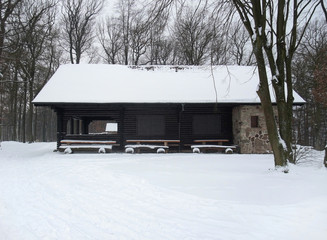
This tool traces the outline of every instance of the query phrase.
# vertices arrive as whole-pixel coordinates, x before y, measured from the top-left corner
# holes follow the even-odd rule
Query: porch
[[[57,114],[57,147],[59,150],[63,140],[88,141],[115,141],[112,145],[112,151],[117,152],[121,152],[125,151],[125,146],[133,144],[142,144],[167,146],[169,147],[169,152],[192,152],[191,145],[198,144],[195,140],[215,141],[219,144],[233,145],[232,116],[232,106],[225,106],[219,107],[215,104],[73,104],[69,105],[57,106],[55,110]],[[101,127],[96,132],[92,126],[96,123],[100,123]],[[157,140],[163,140],[159,145]],[[175,140],[170,143],[169,140]]]

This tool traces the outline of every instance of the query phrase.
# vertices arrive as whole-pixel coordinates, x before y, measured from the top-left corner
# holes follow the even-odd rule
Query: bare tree
[[[8,33],[7,30],[8,20],[11,16],[13,12],[16,8],[19,3],[23,1],[21,0],[9,0],[5,1],[1,1],[0,6],[0,69],[2,77],[4,75],[3,70],[5,62],[6,62],[3,58],[3,52],[5,48],[5,41]],[[2,139],[2,135],[4,114],[4,109],[3,109],[5,105],[4,102],[4,96],[3,96],[6,86],[3,82],[5,80],[1,79],[0,86],[0,140]]]
[[[233,3],[239,15],[251,38],[252,46],[258,68],[260,82],[258,92],[264,112],[270,141],[274,154],[275,166],[283,166],[287,165],[287,161],[294,162],[292,154],[292,118],[293,100],[292,61],[294,54],[303,36],[305,30],[316,9],[319,5],[321,1],[303,1],[289,0],[269,1],[257,1],[233,0]],[[278,113],[278,128],[275,119],[269,87],[270,79],[275,93]],[[266,70],[266,60],[269,65],[270,75]],[[300,30],[299,24],[304,24]]]
[[[169,53],[167,57],[167,53],[172,51],[171,42],[168,38],[170,37],[165,34],[165,31],[167,27],[167,23],[169,15],[168,13],[164,13],[159,17],[158,17],[156,21],[155,21],[151,24],[151,28],[149,30],[149,40],[147,56],[147,63],[154,64],[163,64],[167,63],[170,54]]]
[[[157,39],[151,46],[151,53],[150,51],[151,57],[150,64],[160,65],[175,64],[173,56],[174,48],[174,41],[167,37],[162,37],[162,39]]]
[[[157,40],[151,40],[155,38],[154,33],[162,31],[161,26],[166,24],[169,9],[173,0],[143,1],[141,4],[135,0],[120,0],[116,6],[117,12],[118,26],[120,30],[122,42],[122,63],[126,65],[131,64],[139,64],[141,57],[147,53],[148,49],[153,50],[153,43]],[[144,63],[148,60],[142,58],[142,63]],[[150,56],[150,62],[152,61]]]
[[[145,54],[147,49],[145,48],[149,45],[150,41],[150,32],[151,26],[147,21],[146,16],[142,13],[144,12],[137,12],[132,18],[132,23],[130,27],[130,45],[132,61],[132,64],[137,65],[139,64],[139,59],[140,61],[141,56]]]
[[[214,20],[208,17],[207,7],[206,5],[203,7],[197,6],[195,10],[189,7],[185,7],[185,10],[183,9],[175,22],[174,34],[182,56],[185,61],[185,64],[192,65],[199,65],[205,62],[210,49],[209,48],[209,44],[214,37],[215,32],[213,28],[214,24],[207,24]]]
[[[98,25],[98,38],[103,50],[105,54],[105,61],[110,64],[115,64],[119,62],[119,54],[122,49],[123,45],[123,43],[120,29],[116,18],[107,18],[105,22]]]
[[[121,30],[123,42],[123,63],[126,65],[130,64],[129,63],[129,54],[130,48],[129,50],[130,44],[130,33],[132,18],[132,16],[135,12],[135,0],[120,0],[117,6],[119,17],[119,25]]]
[[[233,63],[233,64],[242,65],[253,65],[253,52],[250,50],[249,52],[249,46],[251,45],[250,38],[246,30],[243,25],[240,25],[243,23],[238,22],[233,24],[229,30],[228,41],[229,46],[229,50]]]
[[[93,31],[94,27],[95,19],[97,15],[101,10],[103,6],[103,0],[63,0],[62,14],[63,32],[63,41],[69,53],[71,64],[77,63],[76,64],[80,63],[82,55],[85,51],[91,47],[94,37]]]
[[[327,105],[325,101],[327,96],[326,81],[327,38],[327,27],[324,21],[316,21],[309,25],[295,56],[293,64],[294,72],[294,87],[297,91],[307,102],[305,106],[297,110],[298,117],[295,118],[295,121],[297,129],[298,138],[301,144],[307,145],[311,145],[320,150],[324,148],[327,138],[327,134],[325,130],[327,126]]]
[[[326,23],[327,21],[327,16],[326,3],[324,1],[326,0],[320,0],[321,6],[325,17]]]
[[[4,44],[5,38],[7,34],[7,29],[6,29],[8,21],[8,19],[12,14],[15,9],[19,3],[20,3],[24,0],[9,0],[5,1],[1,1],[0,6],[0,13],[1,11],[0,18],[0,56],[1,58],[4,47]]]
[[[0,80],[2,86],[0,86],[0,115],[2,128],[5,134],[4,136],[6,140],[33,141],[41,121],[37,120],[39,115],[37,109],[34,108],[31,102],[36,94],[53,73],[58,65],[57,34],[57,30],[55,26],[55,9],[57,4],[57,0],[40,0],[38,1],[26,0],[15,2],[15,6],[6,22],[6,31],[1,59],[5,59],[2,63],[1,70],[2,76]],[[8,4],[13,4],[14,1],[2,1],[0,6],[4,7]],[[50,128],[44,128],[45,131],[50,132]],[[50,117],[45,120],[50,123]],[[1,11],[2,15],[5,12]]]
[[[34,109],[33,106],[32,101],[35,95],[35,85],[37,81],[45,81],[38,78],[40,64],[44,64],[46,63],[45,59],[48,55],[53,43],[55,18],[55,12],[56,0],[41,0],[37,2],[30,0],[25,0],[20,7],[20,12],[18,22],[16,28],[17,29],[16,36],[20,39],[18,47],[21,54],[22,54],[17,61],[19,65],[20,75],[24,83],[24,101],[23,128],[23,132],[25,132],[25,126],[27,126],[26,134],[29,142],[34,141],[35,131],[36,130],[33,124]],[[27,120],[25,124],[25,112],[27,112]],[[51,58],[49,64],[52,65]],[[25,141],[25,137],[23,137],[23,141]]]
[[[321,4],[324,14],[326,22],[327,22],[327,13],[326,6],[324,2],[324,0],[321,0]],[[327,143],[326,141],[325,151],[324,164],[327,169]]]
[[[227,55],[230,51],[230,45],[227,40],[228,37],[225,31],[221,31],[217,26],[215,29],[215,38],[212,40],[210,48],[210,61],[212,65],[224,65],[230,63],[230,57]]]

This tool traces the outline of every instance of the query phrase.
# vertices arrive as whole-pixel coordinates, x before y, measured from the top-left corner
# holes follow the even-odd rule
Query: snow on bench
[[[99,153],[104,153],[111,152],[113,144],[117,143],[115,142],[117,141],[93,140],[74,140],[66,139],[60,141],[61,145],[58,150],[65,153],[72,153],[75,151],[92,151],[92,152],[96,151]]]
[[[175,144],[180,142],[180,140],[126,140],[127,143],[136,143],[134,144],[130,144],[125,146],[125,152],[128,153],[134,153],[136,149],[139,153],[141,149],[148,149],[157,150],[157,153],[165,153],[169,148],[168,144]],[[163,145],[158,145],[156,144],[160,143]]]
[[[125,148],[125,152],[128,153],[134,153],[136,149],[137,150],[144,149],[148,149],[157,150],[157,153],[165,153],[169,148],[168,146],[158,145],[154,145],[138,144],[135,144],[131,145],[126,145]]]
[[[191,147],[193,151],[193,153],[200,153],[202,149],[203,150],[225,150],[225,153],[233,153],[236,148],[236,146],[230,145],[231,146],[221,145],[205,145],[201,144],[203,145],[192,145]]]
[[[180,140],[163,140],[159,139],[155,140],[151,140],[145,139],[147,140],[126,140],[127,143],[135,143],[140,145],[141,144],[148,143],[146,144],[153,143],[161,143],[165,146],[167,146],[174,143],[177,144],[175,143],[180,143]]]
[[[67,139],[63,139],[65,140],[61,140],[60,143],[63,144],[71,145],[72,144],[115,144],[116,142],[117,141],[105,140],[79,140]]]
[[[218,145],[222,145],[222,144],[230,141],[227,139],[203,139],[199,140],[194,140],[195,143],[203,143],[201,144],[206,145],[208,143],[217,143]]]

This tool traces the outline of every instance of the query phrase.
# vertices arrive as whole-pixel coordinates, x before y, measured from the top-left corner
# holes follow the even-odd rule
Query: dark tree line
[[[295,87],[296,91],[307,101],[306,105],[300,108],[295,111],[295,130],[294,134],[295,141],[302,145],[313,146],[317,149],[323,150],[327,140],[327,25],[325,21],[318,21],[312,23],[308,28],[304,36],[304,38],[296,54],[294,62],[293,61]]]
[[[279,98],[280,104],[279,127],[280,133],[287,141],[287,157],[290,161],[291,143],[297,143],[322,148],[326,142],[326,58],[326,22],[325,15],[316,24],[299,26],[298,18],[286,37],[281,30],[290,26],[288,16],[299,16],[303,14],[300,8],[294,8],[292,12],[284,12],[270,1],[227,1],[200,0],[196,1],[176,0],[143,1],[133,0],[116,0],[114,8],[107,11],[106,0],[8,0],[0,2],[0,139],[23,141],[53,141],[55,137],[55,126],[54,115],[49,108],[34,108],[31,103],[33,99],[60,64],[97,63],[140,65],[144,64],[159,65],[182,65],[223,64],[254,65],[258,63],[258,47],[262,48],[264,62],[274,70],[277,81],[273,83],[276,92],[283,92],[285,83],[289,84],[289,89],[295,88],[309,104],[296,110],[293,123],[293,133],[289,133],[289,118],[292,118],[292,94],[288,100],[283,95]],[[242,14],[243,10],[251,16],[255,28],[244,25],[245,21],[235,20],[238,11]],[[326,14],[325,1],[315,1],[315,8],[321,7],[322,13]],[[273,19],[278,19],[276,28],[268,22]],[[305,11],[314,12],[315,9],[307,9],[305,5],[300,5]],[[282,18],[275,18],[278,13],[287,15]],[[277,1],[285,3],[290,5],[291,1]],[[260,2],[268,4],[260,7]],[[258,45],[258,39],[263,42]],[[289,71],[290,67],[295,70]]]
[[[55,25],[56,7],[57,2],[54,0],[42,0],[38,1],[28,0],[23,0],[12,3],[9,1],[4,1],[8,4],[5,12],[9,12],[6,19],[2,51],[0,58],[1,84],[0,95],[0,113],[1,135],[2,139],[34,142],[35,139],[45,140],[54,138],[47,133],[42,137],[38,136],[38,117],[46,114],[48,116],[43,118],[50,123],[52,119],[50,110],[46,109],[35,109],[31,103],[36,94],[49,78],[58,66],[59,62],[59,51],[57,51],[55,42],[57,41],[58,33]],[[8,6],[12,8],[8,11]]]

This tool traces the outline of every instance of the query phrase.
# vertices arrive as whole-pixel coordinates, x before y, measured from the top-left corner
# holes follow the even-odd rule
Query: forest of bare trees
[[[237,11],[232,4],[222,4],[226,1],[200,0],[195,1],[171,0],[148,1],[144,0],[118,0],[114,1],[96,0],[8,0],[0,2],[0,139],[26,142],[55,140],[55,127],[54,114],[51,109],[39,107],[35,108],[31,103],[33,99],[47,81],[61,64],[96,63],[134,65],[221,65],[256,65],[256,60],[252,48],[251,37],[237,15]],[[293,115],[293,143],[313,146],[318,149],[323,149],[327,140],[327,88],[327,61],[327,32],[324,1],[316,1],[320,12],[307,26],[299,25],[298,29],[306,28],[300,44],[294,48],[294,55],[290,63],[293,69],[292,81],[294,88],[308,103],[303,107],[297,107]],[[247,1],[233,1],[242,3]]]

